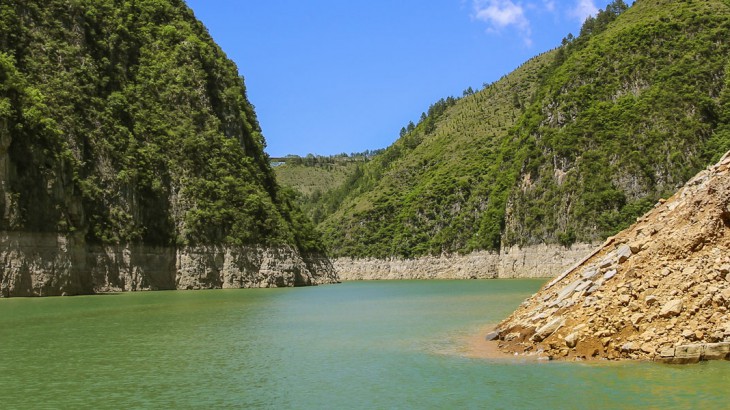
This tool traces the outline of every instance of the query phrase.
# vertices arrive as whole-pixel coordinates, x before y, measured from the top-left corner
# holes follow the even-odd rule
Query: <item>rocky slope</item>
[[[538,354],[554,358],[623,358],[657,360],[676,363],[727,357],[730,352],[730,240],[730,151],[720,162],[695,176],[677,193],[667,200],[662,200],[650,211],[629,228],[610,238],[581,264],[556,278],[527,300],[487,338],[498,338],[500,348],[509,352]]]
[[[328,283],[337,279],[313,225],[294,204],[293,196],[278,186],[266,155],[264,138],[237,67],[229,60],[182,0],[142,0],[133,2],[113,0],[11,0],[0,3],[0,270],[0,296],[77,294],[108,290],[164,289],[239,286],[277,286]]]

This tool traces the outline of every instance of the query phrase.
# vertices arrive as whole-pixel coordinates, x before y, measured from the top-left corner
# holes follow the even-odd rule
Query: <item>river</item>
[[[474,358],[468,354],[467,339],[488,324],[498,322],[545,282],[540,280],[477,280],[471,281],[403,281],[355,282],[308,288],[154,292],[56,298],[0,299],[0,409],[32,408],[181,408],[364,409],[531,408],[548,409],[589,408],[726,408],[729,402],[730,362],[715,362],[684,366],[672,366],[649,363],[574,363]]]

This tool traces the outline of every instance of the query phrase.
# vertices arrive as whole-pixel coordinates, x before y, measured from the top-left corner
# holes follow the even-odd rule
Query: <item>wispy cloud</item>
[[[528,46],[532,44],[531,37],[531,28],[530,23],[525,14],[525,10],[521,4],[517,4],[509,0],[473,0],[474,10],[474,17],[489,24],[489,32],[499,32],[509,27],[514,27],[518,32]]]
[[[553,24],[559,25],[572,20],[582,24],[588,16],[596,16],[600,8],[595,4],[603,2],[598,0],[567,0],[563,1],[553,0],[462,0],[462,6],[471,3],[473,10],[472,16],[475,20],[487,23],[487,33],[498,34],[507,33],[516,34],[528,47],[532,45],[533,32],[539,32],[546,29],[546,15],[553,16]],[[630,0],[626,3],[633,4]]]
[[[594,16],[598,13],[598,9],[593,0],[577,0],[575,7],[569,12],[569,16],[578,20],[582,22],[589,16]]]

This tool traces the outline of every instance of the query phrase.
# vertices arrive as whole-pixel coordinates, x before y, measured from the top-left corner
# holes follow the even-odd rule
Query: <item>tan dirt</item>
[[[673,354],[675,348],[690,344],[706,346],[730,342],[730,191],[730,156],[728,152],[718,164],[700,173],[668,200],[659,202],[654,209],[639,219],[633,226],[611,238],[589,259],[544,286],[539,292],[528,299],[509,317],[498,325],[501,350],[507,353],[530,353],[540,351],[554,359],[630,359],[653,360]]]

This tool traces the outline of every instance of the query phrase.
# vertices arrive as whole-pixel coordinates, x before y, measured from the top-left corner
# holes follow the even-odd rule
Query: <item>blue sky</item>
[[[502,77],[531,57],[554,47],[569,33],[577,34],[584,18],[607,5],[609,0],[375,0],[361,1],[339,0],[186,0],[189,5],[246,79],[249,99],[254,104],[268,145],[266,150],[271,156],[350,153],[386,147],[396,140],[401,128],[411,121],[416,122],[429,105],[441,98],[460,95],[468,87],[479,88]]]

